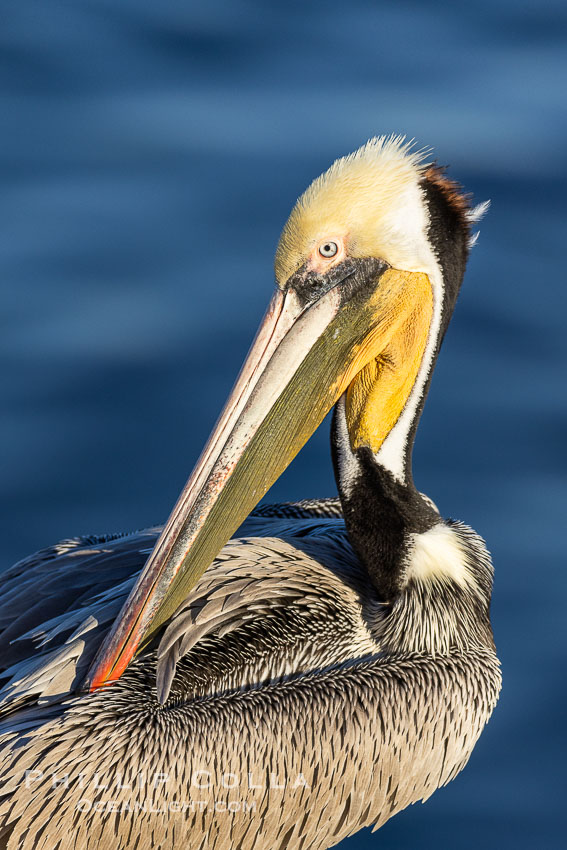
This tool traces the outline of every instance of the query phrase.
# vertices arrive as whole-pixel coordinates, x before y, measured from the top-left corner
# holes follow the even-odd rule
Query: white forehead
[[[353,241],[351,247],[355,255],[381,257],[394,267],[410,271],[430,272],[432,267],[432,252],[428,237],[429,215],[420,184],[427,166],[424,161],[424,153],[413,151],[411,143],[406,143],[402,137],[375,137],[355,152],[334,162],[330,168],[312,183],[299,199],[283,231],[276,257],[276,272],[279,279],[293,272],[301,263],[313,243],[329,234],[346,232]]]

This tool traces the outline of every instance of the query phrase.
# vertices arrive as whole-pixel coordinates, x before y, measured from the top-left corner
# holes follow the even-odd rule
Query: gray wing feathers
[[[477,648],[434,657],[420,652],[388,655],[380,649],[386,609],[375,601],[336,514],[313,515],[321,506],[280,507],[251,516],[244,525],[248,533],[268,535],[230,541],[167,625],[158,647],[138,656],[114,687],[88,695],[68,696],[69,683],[109,627],[156,538],[157,530],[114,540],[74,544],[63,552],[49,551],[0,577],[0,621],[11,640],[3,643],[5,716],[0,713],[0,848],[10,850],[130,850],[171,850],[174,846],[194,850],[326,850],[364,826],[379,825],[410,803],[425,798],[462,769],[497,700],[501,677],[491,648]],[[236,814],[215,808],[218,801],[249,806]],[[194,776],[208,770],[212,783],[203,789]],[[223,776],[237,777],[237,788],[225,786]],[[160,704],[153,690],[157,668],[158,695],[167,702]],[[26,770],[34,771],[35,780],[27,787]],[[154,776],[167,776],[167,783],[153,784]],[[68,774],[70,783],[52,781]],[[34,598],[26,611],[26,593]]]
[[[71,538],[44,549],[20,561],[0,574],[0,677],[5,683],[0,692],[0,710],[35,698],[43,702],[73,688],[84,675],[99,645],[125,600],[136,577],[152,549],[161,529],[157,526],[140,532]],[[260,506],[247,521],[249,531],[257,534],[285,532],[288,536],[333,533],[337,522],[331,520],[329,529],[318,517],[335,517],[339,511],[337,499]],[[175,671],[178,657],[188,651],[204,635],[213,631],[211,614],[200,612],[194,636],[178,643],[158,668],[164,694]],[[225,618],[220,617],[217,624],[219,636],[227,634],[253,615],[242,612],[240,620],[230,615],[230,607]],[[231,593],[239,593],[256,579],[252,577],[239,584],[232,582]],[[190,631],[193,611],[186,615],[184,629]],[[202,592],[207,593],[209,573],[207,571]],[[279,592],[272,582],[271,591],[275,599]],[[223,598],[223,606],[227,605],[225,594],[214,585]],[[242,564],[234,560],[233,567],[237,571]],[[265,595],[266,610],[272,602]]]
[[[307,499],[295,502],[280,503],[274,504],[266,504],[257,506],[250,516],[261,517],[300,518],[342,518],[342,508],[339,497],[333,497],[333,498],[315,499]]]
[[[141,700],[133,679],[110,691],[70,702],[64,714],[21,732],[25,747],[18,752],[7,747],[0,758],[7,781],[6,798],[0,800],[0,820],[15,826],[9,850],[53,850],[61,837],[61,850],[92,850],[101,846],[124,850],[169,850],[176,846],[197,850],[207,836],[206,847],[221,850],[239,846],[242,850],[324,850],[366,825],[379,824],[410,803],[427,797],[464,765],[497,697],[495,688],[481,688],[482,697],[471,698],[479,689],[479,670],[496,664],[487,653],[483,659],[440,658],[433,664],[416,656],[385,665],[377,658],[248,691],[209,698],[208,703],[158,709]],[[118,817],[115,810],[77,812],[78,801],[112,800],[119,808],[143,801],[143,809]],[[87,770],[86,787],[52,785],[52,774]],[[254,808],[237,816],[215,813],[216,801],[242,800]],[[40,764],[43,773],[28,791],[21,784],[22,773]],[[191,799],[205,801],[205,808],[180,812],[167,806]],[[193,777],[198,770],[209,771],[210,787],[196,786]],[[150,778],[167,773],[170,782],[153,789]],[[234,791],[223,786],[223,774],[237,778]],[[146,781],[137,789],[134,778],[142,765]],[[93,773],[97,773],[97,783],[113,790],[94,792]],[[151,804],[171,813],[161,816],[151,812]],[[123,787],[116,787],[117,772]]]
[[[0,718],[5,711],[11,712],[22,702],[28,702],[33,699],[42,704],[51,699],[58,699],[67,694],[78,685],[84,676],[106,632],[118,614],[133,584],[134,576],[107,591],[96,596],[90,603],[54,618],[46,622],[15,639],[14,643],[20,642],[31,642],[34,647],[33,653],[4,669],[1,677],[6,682],[0,690]],[[62,643],[57,640],[60,636],[70,634]]]
[[[46,624],[74,611],[83,611],[98,594],[110,592],[115,587],[139,572],[147,557],[147,550],[154,545],[158,530],[150,529],[130,535],[98,538],[82,538],[64,542],[21,561],[0,575],[0,668],[11,665],[35,650],[35,646],[25,642],[23,636],[42,628]],[[71,617],[68,628],[75,629],[76,623]]]
[[[157,674],[158,699],[163,703],[167,698],[179,659],[187,655],[205,638],[217,641],[230,633],[237,633],[236,639],[248,626],[257,625],[261,635],[254,657],[259,665],[239,672],[242,686],[262,675],[266,677],[279,675],[287,668],[298,673],[302,668],[302,659],[309,657],[309,644],[316,640],[320,660],[324,658],[328,663],[350,657],[354,651],[363,654],[376,652],[378,647],[370,635],[369,623],[363,620],[362,587],[357,562],[345,538],[343,525],[342,538],[315,538],[299,541],[293,538],[240,538],[229,542],[175,614],[164,633],[158,649]],[[294,622],[284,635],[276,635],[278,616]],[[270,657],[271,668],[264,668],[262,636]]]
[[[32,701],[42,704],[49,700],[60,698],[76,685],[84,675],[104,635],[118,613],[156,537],[156,530],[131,535],[96,538],[84,538],[66,541],[21,562],[0,576],[0,678],[4,683],[0,691],[0,716]]]

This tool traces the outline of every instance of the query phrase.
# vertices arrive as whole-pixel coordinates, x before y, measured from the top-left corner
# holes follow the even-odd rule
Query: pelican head
[[[298,200],[282,232],[275,259],[276,288],[252,346],[225,407],[139,579],[89,672],[86,685],[92,690],[118,679],[133,656],[173,613],[216,555],[310,437],[334,404],[343,396],[345,425],[351,449],[369,449],[395,479],[403,483],[411,475],[408,458],[417,418],[441,339],[451,314],[465,268],[471,215],[465,198],[450,181],[400,138],[374,138],[356,152],[335,162]]]

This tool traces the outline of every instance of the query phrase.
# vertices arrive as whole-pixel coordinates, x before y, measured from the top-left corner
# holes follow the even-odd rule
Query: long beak
[[[117,680],[137,651],[176,610],[216,555],[299,451],[356,374],[382,347],[390,322],[382,323],[375,297],[377,279],[384,268],[371,261],[356,261],[340,282],[315,301],[307,303],[293,288],[275,293],[232,392],[210,438],[136,584],[89,671],[85,684],[91,691]]]

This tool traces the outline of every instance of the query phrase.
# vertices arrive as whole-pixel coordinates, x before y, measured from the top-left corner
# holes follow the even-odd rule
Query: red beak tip
[[[105,689],[111,685],[116,681],[116,677],[111,679],[107,677],[103,674],[97,674],[91,681],[87,683],[87,690],[89,693],[93,693],[99,690]]]

